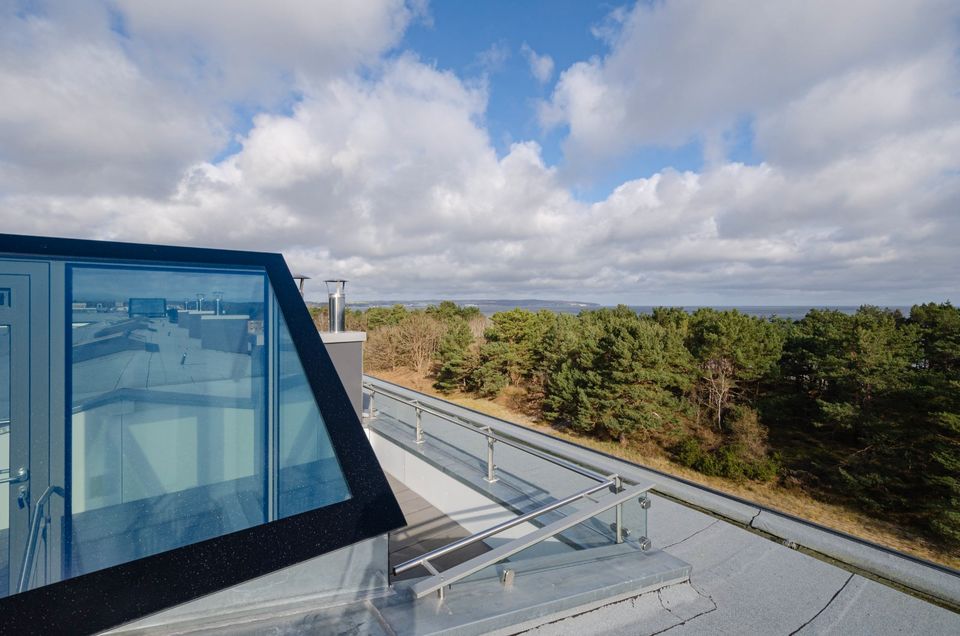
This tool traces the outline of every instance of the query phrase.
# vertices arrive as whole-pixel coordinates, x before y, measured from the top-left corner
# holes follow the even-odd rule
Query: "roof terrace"
[[[861,634],[896,633],[951,634],[960,628],[960,578],[956,573],[597,452],[368,376],[363,377],[364,427],[409,524],[389,534],[389,585],[354,599],[316,600],[311,607],[293,605],[256,609],[241,618],[209,615],[182,626],[208,634],[309,633],[410,634],[507,634],[812,633]],[[621,501],[620,522],[621,543],[617,542],[617,501]]]
[[[957,572],[362,374],[363,333],[318,334],[282,258],[275,255],[0,236],[0,600],[5,630],[20,633],[204,633],[511,634],[531,631],[544,634],[769,633],[960,633],[960,576]]]

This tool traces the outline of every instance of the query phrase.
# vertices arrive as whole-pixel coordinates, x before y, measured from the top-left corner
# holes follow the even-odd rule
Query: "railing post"
[[[485,479],[488,483],[493,483],[497,481],[494,472],[495,467],[494,462],[494,447],[495,439],[489,435],[486,435],[487,443],[487,475]],[[487,431],[489,434],[490,430],[488,427]]]
[[[615,508],[615,527],[616,543],[619,544],[623,543],[623,534],[622,503],[618,503]],[[622,478],[618,475],[615,479],[615,489],[618,494],[622,489]]]
[[[371,388],[370,395],[368,410],[368,417],[372,418],[375,417],[375,397],[376,391]]]
[[[424,440],[423,439],[423,434],[421,416],[422,412],[418,401],[415,403],[416,423],[416,444],[422,444]]]

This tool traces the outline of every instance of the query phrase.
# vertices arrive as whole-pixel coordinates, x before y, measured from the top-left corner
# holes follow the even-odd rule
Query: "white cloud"
[[[101,20],[75,29],[41,16],[16,16],[12,10],[0,14],[0,121],[0,192],[84,193],[165,193],[176,183],[186,165],[212,152],[225,138],[225,130],[214,120],[194,110],[195,101],[145,73],[127,57],[120,45],[110,37],[105,12],[99,11]]]
[[[131,38],[132,53],[150,64],[159,64],[181,79],[191,78],[203,91],[218,91],[229,97],[264,99],[286,90],[303,75],[314,78],[327,77],[353,69],[359,64],[377,62],[381,52],[396,43],[411,20],[426,13],[423,3],[414,3],[412,8],[401,0],[360,0],[349,2],[333,0],[274,0],[270,2],[237,2],[230,0],[209,0],[199,3],[188,0],[113,0],[122,13]]]
[[[617,29],[606,28],[603,33],[611,48],[608,55],[575,64],[561,73],[552,98],[541,107],[541,121],[547,125],[568,125],[567,157],[609,157],[643,144],[680,145],[731,125],[744,115],[765,117],[832,80],[831,88],[899,67],[901,71],[921,70],[922,60],[932,55],[955,64],[950,52],[956,48],[956,22],[960,14],[960,5],[946,1],[858,0],[849,2],[757,3],[746,0],[717,3],[682,0],[667,3],[639,4],[627,14],[618,13]],[[892,84],[878,87],[872,96],[884,100],[887,92],[899,94],[903,88]],[[940,83],[935,89],[951,95],[950,86]]]
[[[778,108],[763,112],[755,122],[757,145],[765,157],[782,165],[815,165],[871,145],[888,141],[891,136],[905,135],[952,126],[960,117],[960,102],[952,88],[958,80],[957,64],[951,47],[944,43],[940,47],[912,59],[860,68],[814,83],[809,90]]]
[[[493,43],[486,49],[477,54],[476,59],[476,65],[479,66],[483,73],[488,74],[495,73],[501,71],[510,56],[510,47],[503,41],[499,41]]]
[[[554,69],[554,62],[551,56],[544,54],[538,54],[525,42],[522,46],[521,51],[528,62],[532,75],[542,84],[546,84],[552,78]]]
[[[564,72],[549,109],[571,126],[570,146],[588,148],[611,134],[604,121],[621,122],[626,144],[685,137],[754,107],[756,143],[766,160],[755,166],[719,159],[700,172],[665,170],[623,183],[601,202],[583,202],[572,193],[534,140],[515,143],[499,157],[484,126],[487,91],[405,53],[367,63],[395,36],[391,20],[374,22],[371,48],[343,64],[364,69],[303,68],[296,83],[300,96],[287,112],[265,111],[255,117],[235,154],[218,161],[212,158],[221,135],[217,107],[192,93],[197,84],[170,78],[145,61],[149,46],[119,41],[94,17],[82,28],[67,29],[52,18],[33,18],[0,36],[5,55],[0,62],[0,80],[19,98],[0,105],[0,219],[3,231],[282,251],[293,268],[320,279],[342,275],[351,280],[352,298],[532,296],[643,303],[710,303],[901,302],[960,297],[957,278],[960,231],[960,128],[954,96],[955,70],[940,40],[891,38],[896,55],[862,46],[856,62],[795,60],[783,50],[777,67],[794,69],[807,79],[783,78],[778,95],[757,87],[743,99],[713,80],[716,108],[694,104],[681,114],[638,110],[636,83],[611,81],[612,60],[626,50],[638,9],[623,16],[623,29],[610,33],[613,51],[608,59],[583,62]],[[681,42],[726,31],[701,25],[715,10],[708,4],[703,19],[680,12],[686,23],[657,18]],[[686,71],[657,71],[667,94],[699,94],[686,77],[708,74],[694,64]],[[181,32],[179,24],[151,26],[168,39]],[[777,38],[788,32],[767,14]],[[654,122],[636,122],[639,113],[662,118]],[[130,21],[130,39],[140,38],[136,21]],[[853,39],[874,42],[876,36],[857,32]],[[184,37],[196,38],[199,26],[188,26]],[[45,151],[30,152],[32,135]],[[709,42],[712,56],[727,50]]]
[[[228,129],[234,124],[230,100],[241,99],[246,104],[275,107],[289,100],[291,89],[353,71],[361,63],[379,63],[379,54],[396,42],[411,19],[423,9],[410,9],[400,0],[372,0],[350,3],[299,1],[253,3],[123,1],[81,4],[63,1],[39,3],[34,13],[17,10],[16,3],[0,5],[0,124],[0,191],[10,193],[169,195],[191,163],[211,157],[229,141]]]

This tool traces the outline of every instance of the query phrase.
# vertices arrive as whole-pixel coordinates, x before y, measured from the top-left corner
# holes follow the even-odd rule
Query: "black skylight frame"
[[[264,269],[296,349],[351,495],[347,500],[215,538],[79,576],[0,599],[1,631],[20,634],[39,633],[91,633],[115,626],[388,532],[407,524],[289,270],[281,254],[0,234],[0,254],[77,261],[117,260],[146,265],[252,267]]]

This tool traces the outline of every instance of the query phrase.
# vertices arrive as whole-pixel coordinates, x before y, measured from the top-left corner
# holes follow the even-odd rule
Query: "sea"
[[[606,306],[601,304],[575,301],[528,299],[478,299],[452,300],[460,306],[475,306],[485,315],[490,316],[496,313],[518,308],[534,312],[544,309],[560,313],[576,314],[584,310],[597,309]],[[728,306],[706,305],[701,306],[691,305],[681,307],[691,313],[702,307],[708,307],[719,310],[735,309],[747,315],[761,317],[776,317],[789,320],[800,320],[812,309],[821,309],[834,310],[848,314],[854,314],[860,305],[734,305]],[[388,307],[399,304],[409,309],[420,309],[439,304],[440,300],[379,300],[369,301],[348,302],[348,308],[356,310],[362,310],[373,307]],[[630,308],[639,313],[651,313],[656,306],[642,305],[630,305]],[[909,314],[910,306],[890,306],[890,310],[899,310],[905,314]]]

